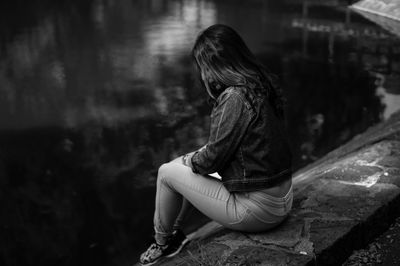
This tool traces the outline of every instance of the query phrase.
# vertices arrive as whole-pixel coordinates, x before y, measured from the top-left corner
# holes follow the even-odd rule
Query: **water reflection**
[[[0,181],[2,185],[0,192],[0,233],[7,241],[0,241],[0,265],[94,265],[125,264],[127,257],[134,258],[145,243],[144,239],[151,234],[155,175],[159,164],[205,144],[208,134],[210,108],[205,101],[206,92],[200,87],[189,53],[198,31],[214,23],[226,23],[237,29],[260,59],[282,78],[282,85],[288,100],[287,117],[296,168],[316,159],[390,114],[400,107],[397,99],[400,70],[400,40],[375,24],[348,10],[342,1],[305,1],[297,0],[275,1],[247,1],[175,0],[126,0],[46,1],[37,1],[24,5],[9,0],[0,13],[0,65]]]

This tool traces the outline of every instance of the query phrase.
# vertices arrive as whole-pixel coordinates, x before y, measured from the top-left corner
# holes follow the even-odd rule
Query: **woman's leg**
[[[229,193],[220,181],[213,178],[206,177],[193,173],[190,168],[177,161],[161,165],[159,170],[157,182],[156,205],[154,219],[154,223],[156,235],[156,241],[160,244],[165,244],[167,238],[172,232],[174,223],[179,213],[183,197],[195,207],[210,218],[229,228],[241,230],[241,221],[248,215],[249,211],[244,205],[237,202],[235,194]]]
[[[191,214],[194,208],[192,204],[187,200],[184,198],[182,198],[182,202],[180,211],[176,219],[175,220],[173,227],[173,230],[181,229],[183,225],[184,225],[186,220]]]
[[[170,239],[175,222],[179,224],[179,216],[185,216],[186,208],[191,204],[208,217],[226,227],[231,229],[251,232],[265,230],[277,225],[277,219],[269,219],[262,221],[254,216],[252,212],[259,209],[256,205],[252,206],[247,206],[250,200],[249,193],[239,193],[241,194],[230,193],[219,180],[193,173],[190,167],[184,165],[178,160],[163,165],[159,168],[157,182],[157,187],[154,219],[155,239],[157,243],[153,243],[140,257],[140,262],[144,265],[149,265],[158,261],[161,257],[176,254],[181,249],[184,244],[183,238],[176,234]],[[185,198],[190,204],[183,202]],[[283,219],[278,217],[279,221]]]
[[[184,223],[187,218],[189,217],[192,212],[194,208],[192,204],[187,200],[184,198],[182,198],[182,203],[180,209],[180,211],[176,219],[175,220],[173,227],[173,230],[180,229]],[[171,161],[172,162],[183,164],[182,157],[184,156],[181,156]]]

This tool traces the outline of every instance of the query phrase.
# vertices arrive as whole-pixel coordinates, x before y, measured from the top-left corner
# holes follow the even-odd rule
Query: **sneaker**
[[[152,243],[148,249],[143,253],[141,254],[140,259],[140,264],[143,265],[150,265],[154,264],[159,261],[162,257],[166,256],[165,251],[168,247],[168,245],[160,245],[156,243]]]
[[[172,257],[178,254],[182,249],[189,241],[189,239],[187,239],[185,235],[180,229],[174,231],[169,241],[168,242],[168,247],[165,251],[166,257]]]
[[[160,245],[156,243],[151,244],[149,248],[145,252],[141,254],[140,259],[140,264],[144,266],[152,265],[156,263],[164,257],[172,257],[178,254],[182,249],[189,241],[186,237],[181,230],[175,230],[165,245]]]

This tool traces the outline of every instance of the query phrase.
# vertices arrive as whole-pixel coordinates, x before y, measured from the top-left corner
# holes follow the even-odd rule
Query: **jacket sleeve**
[[[189,159],[189,164],[194,173],[198,173],[204,175],[210,174],[220,170],[229,162],[240,144],[251,120],[250,113],[242,99],[238,94],[234,92],[223,94],[218,104],[213,110],[211,116],[211,123],[209,140],[205,148],[194,153]]]

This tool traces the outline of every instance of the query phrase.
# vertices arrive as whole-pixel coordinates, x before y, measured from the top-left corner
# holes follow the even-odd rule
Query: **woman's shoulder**
[[[228,97],[232,95],[236,95],[243,99],[244,100],[251,100],[254,96],[252,92],[254,90],[244,85],[239,85],[237,86],[231,86],[227,88],[220,94],[219,98],[223,98]]]
[[[249,92],[247,92],[248,88],[246,86],[242,86],[238,85],[240,86],[231,86],[225,89],[224,93],[227,94],[236,94],[240,96],[244,96],[244,95]]]
[[[250,88],[249,86],[230,86],[222,93],[221,94],[221,99],[227,97],[231,95],[237,95],[241,99],[248,109],[252,109],[254,107],[258,104],[263,102],[267,99],[266,90],[263,88],[254,87]]]
[[[251,102],[249,98],[249,94],[248,89],[244,86],[231,86],[227,88],[218,96],[217,103],[222,103],[227,100],[230,99],[234,99],[232,98],[239,99],[249,110],[251,107]]]

